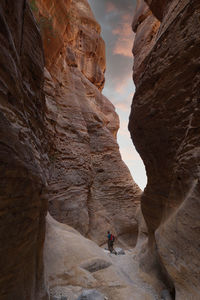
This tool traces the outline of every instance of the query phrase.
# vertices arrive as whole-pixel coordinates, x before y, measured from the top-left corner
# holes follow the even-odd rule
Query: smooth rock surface
[[[91,273],[107,268],[111,265],[111,263],[107,261],[100,259],[91,259],[85,262],[85,263],[81,265],[82,268],[90,272]]]
[[[43,197],[47,176],[47,167],[46,144],[44,125],[44,104],[43,86],[44,78],[43,74],[44,62],[41,38],[37,26],[27,2],[20,0],[15,1],[3,0],[0,3],[0,101],[0,300],[7,300],[17,299],[24,300],[47,299],[43,274],[43,247],[45,232],[45,218],[47,206],[47,200]]]
[[[35,13],[43,36],[46,64],[45,78],[46,112],[51,164],[48,196],[50,213],[57,221],[71,225],[84,235],[102,245],[106,240],[106,234],[109,229],[120,239],[130,246],[134,246],[136,242],[138,229],[135,214],[140,199],[141,191],[132,179],[129,171],[121,158],[118,145],[116,141],[116,137],[119,126],[119,119],[112,104],[101,93],[104,83],[105,59],[105,46],[100,34],[100,27],[97,23],[86,0],[60,2],[53,0],[51,5],[46,1],[36,1],[37,8]],[[45,26],[41,23],[44,19],[50,21]]]
[[[79,300],[105,300],[105,296],[103,295],[99,292],[95,290],[84,290],[81,295],[76,299]]]
[[[67,225],[58,222],[49,215],[47,217],[47,224],[45,246],[45,263],[49,285],[51,295],[57,297],[65,296],[69,300],[77,300],[84,290],[96,290],[110,300],[130,300],[134,299],[141,300],[152,300],[159,299],[158,294],[163,290],[163,286],[154,288],[152,282],[151,276],[144,278],[144,273],[140,270],[137,258],[137,253],[133,250],[126,251],[126,255],[114,255],[104,252],[105,250],[99,247],[92,241],[85,238],[78,232]],[[94,269],[91,272],[83,268],[88,265],[89,260],[98,263],[102,261],[107,263],[107,267]]]
[[[155,16],[153,24],[149,16],[142,20],[136,30],[135,63],[133,76],[136,84],[136,91],[133,101],[129,127],[134,143],[144,162],[147,170],[148,182],[147,186],[142,197],[142,211],[148,228],[149,238],[147,255],[151,266],[148,270],[156,269],[160,277],[168,290],[170,290],[172,299],[180,300],[185,299],[200,299],[199,285],[200,279],[200,257],[199,250],[200,228],[199,218],[200,210],[200,174],[199,170],[200,150],[199,144],[200,138],[200,115],[199,94],[200,74],[199,70],[200,62],[199,42],[200,38],[199,28],[200,10],[200,1],[158,1],[154,1],[147,1]],[[160,18],[161,24],[155,31],[156,17]],[[153,39],[147,32],[154,32]],[[148,259],[143,260],[147,267]]]

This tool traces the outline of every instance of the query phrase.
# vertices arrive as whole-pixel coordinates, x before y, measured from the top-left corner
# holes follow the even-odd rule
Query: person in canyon
[[[113,253],[117,254],[113,247],[114,245],[115,238],[113,234],[110,233],[110,231],[107,232],[107,236],[108,250],[111,252],[109,253]]]

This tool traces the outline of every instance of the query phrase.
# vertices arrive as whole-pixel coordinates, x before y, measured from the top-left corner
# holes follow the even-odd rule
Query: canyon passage
[[[101,27],[97,22],[87,0],[33,0],[1,0],[0,7],[0,174],[0,300],[149,300],[200,300],[200,218],[200,84],[200,3],[196,0],[138,0],[133,13],[132,29],[135,34],[133,45],[133,78],[136,88],[130,111],[129,128],[132,140],[145,165],[148,181],[144,192],[138,187],[121,157],[117,140],[119,119],[114,106],[102,93],[105,82],[105,44],[101,36]],[[106,235],[108,229],[117,237],[115,245],[119,255],[109,253],[106,249]]]

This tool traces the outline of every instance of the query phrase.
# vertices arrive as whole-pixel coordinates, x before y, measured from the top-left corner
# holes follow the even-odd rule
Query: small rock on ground
[[[161,299],[164,300],[172,300],[172,298],[169,291],[167,290],[163,290],[161,294]]]
[[[79,300],[104,300],[108,298],[106,297],[102,294],[96,290],[84,290],[81,295],[76,299]]]
[[[81,265],[81,269],[82,268],[92,273],[97,271],[100,270],[108,268],[112,264],[108,261],[106,261],[102,259],[93,259],[89,260],[85,262]]]
[[[121,248],[115,248],[115,250],[118,256],[119,255],[125,255],[125,251]]]

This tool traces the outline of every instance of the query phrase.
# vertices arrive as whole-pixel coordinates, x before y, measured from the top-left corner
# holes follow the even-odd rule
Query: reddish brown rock
[[[31,11],[27,3],[21,0],[15,1],[6,0],[0,2],[0,88],[0,214],[0,300],[18,299],[25,300],[46,299],[43,276],[43,260],[42,256],[45,226],[46,202],[42,195],[46,179],[46,166],[44,124],[44,117],[43,74],[44,63],[41,38]]]
[[[59,221],[67,224],[79,230],[82,234],[91,238],[100,244],[105,242],[107,229],[111,229],[118,237],[134,246],[137,235],[137,222],[135,218],[135,210],[138,204],[141,191],[133,181],[130,173],[121,158],[116,140],[116,136],[119,126],[119,120],[114,107],[101,93],[104,83],[105,61],[105,46],[100,34],[100,27],[95,20],[87,1],[67,1],[65,6],[55,0],[49,5],[44,1],[37,1],[36,16],[40,25],[44,17],[51,21],[51,27],[42,27],[42,33],[45,47],[46,67],[45,76],[46,110],[47,124],[51,146],[50,152],[51,168],[51,177],[49,183],[49,208],[51,215]]]
[[[54,67],[54,61],[57,61],[59,56],[65,57],[65,63],[72,67],[77,67],[85,76],[89,80],[101,90],[104,84],[105,60],[105,49],[104,42],[100,35],[100,26],[95,20],[87,0],[81,0],[77,1],[73,0],[68,0],[64,2],[52,0],[51,1],[37,0],[34,5],[34,11],[40,27],[43,39],[46,63],[47,70],[52,70]],[[57,68],[57,72],[62,71]]]
[[[152,49],[155,43],[156,34],[160,26],[160,23],[156,17],[152,13],[147,5],[143,0],[138,0],[137,5],[134,16],[132,25],[133,31],[138,33],[135,36],[133,48],[133,54],[135,58],[133,70],[134,74],[134,81],[136,85],[140,79],[140,77],[146,67],[145,60],[148,54]]]
[[[149,6],[151,10],[154,14],[157,19],[161,21],[163,19],[163,15],[164,16],[169,4],[171,4],[172,0],[145,0],[145,1]],[[175,0],[174,2],[176,2]]]
[[[136,32],[136,44],[134,48],[135,57],[134,78],[136,85],[136,91],[133,102],[129,126],[133,141],[145,164],[148,178],[148,183],[142,198],[142,209],[149,233],[149,245],[151,252],[155,250],[155,258],[157,267],[161,267],[166,276],[162,278],[163,282],[171,291],[172,299],[181,299],[199,299],[200,263],[199,249],[200,229],[199,217],[200,211],[200,182],[199,163],[200,155],[199,146],[200,136],[199,132],[200,122],[199,88],[200,78],[199,68],[200,64],[199,45],[200,35],[198,30],[200,14],[200,1],[173,1],[153,1],[149,3],[153,13],[162,21],[160,27],[155,31],[152,39],[149,35],[157,21],[151,22],[150,17],[142,18],[142,22],[137,26],[138,38]],[[153,40],[151,45],[148,40]]]

